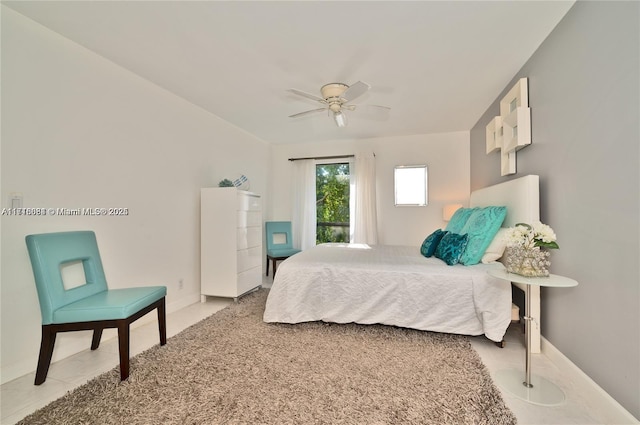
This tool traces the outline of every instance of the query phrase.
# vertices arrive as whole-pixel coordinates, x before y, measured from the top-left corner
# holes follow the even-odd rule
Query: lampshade
[[[343,112],[339,111],[335,112],[333,116],[335,122],[338,127],[344,127],[347,125],[347,121],[346,116]]]
[[[463,205],[461,204],[448,204],[444,206],[443,211],[443,220],[445,221],[449,221],[457,210],[463,207]]]

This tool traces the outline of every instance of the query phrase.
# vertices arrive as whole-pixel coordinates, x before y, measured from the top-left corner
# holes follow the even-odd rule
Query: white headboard
[[[470,202],[470,207],[497,206],[507,206],[507,214],[502,226],[511,227],[518,223],[531,223],[539,220],[539,175],[529,175],[523,177],[477,190],[471,193]],[[529,315],[540,323],[540,286],[534,285],[526,285],[515,283],[522,290],[530,289],[530,310]],[[540,353],[540,326],[531,327],[531,349],[533,353]]]
[[[529,175],[523,177],[477,190],[471,193],[470,202],[470,207],[499,206],[507,206],[507,214],[502,227],[511,227],[518,223],[531,223],[539,220],[539,175]]]

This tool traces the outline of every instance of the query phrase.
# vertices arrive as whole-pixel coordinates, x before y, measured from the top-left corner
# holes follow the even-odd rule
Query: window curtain
[[[316,185],[315,160],[298,160],[292,162],[294,168],[293,173],[293,188],[294,186],[293,204],[292,234],[294,247],[304,250],[316,245]]]
[[[350,242],[357,243],[362,243],[373,245],[378,244],[377,227],[376,194],[376,185],[375,154],[371,153],[355,154],[354,174],[354,190],[351,197],[354,198],[351,220],[352,237]]]

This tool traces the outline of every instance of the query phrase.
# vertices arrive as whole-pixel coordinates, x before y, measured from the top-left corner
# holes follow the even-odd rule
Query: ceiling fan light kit
[[[333,118],[337,126],[341,128],[346,127],[347,123],[347,119],[345,114],[343,112],[339,111],[338,112],[334,112]]]
[[[321,103],[324,107],[290,115],[290,119],[327,110],[333,117],[334,121],[338,127],[346,127],[347,123],[347,118],[344,110],[356,111],[356,105],[347,104],[365,93],[371,88],[370,84],[359,81],[350,86],[343,83],[331,83],[323,85],[320,89],[321,97],[316,96],[296,89],[291,89],[290,92],[298,95]],[[390,108],[382,106],[369,105],[373,107],[389,110]]]

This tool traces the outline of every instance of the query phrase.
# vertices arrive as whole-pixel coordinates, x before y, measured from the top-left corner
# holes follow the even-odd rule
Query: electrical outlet
[[[184,286],[184,282],[182,278],[180,280],[179,278],[178,285],[178,289],[181,290],[182,290]]]

